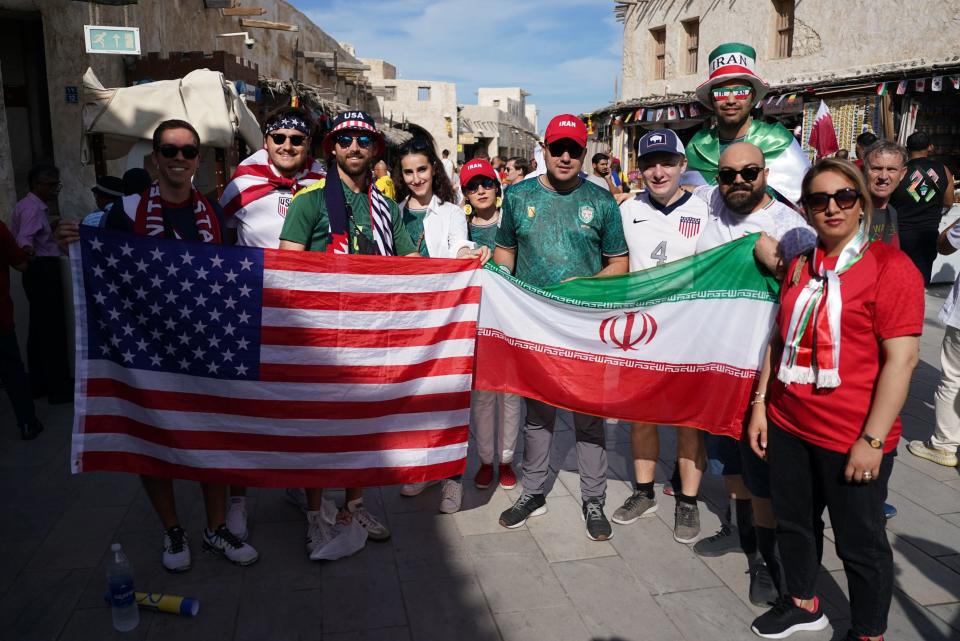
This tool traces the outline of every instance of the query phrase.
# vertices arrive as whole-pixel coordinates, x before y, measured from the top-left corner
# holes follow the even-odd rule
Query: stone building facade
[[[489,156],[499,155],[506,158],[514,156],[531,157],[537,139],[536,116],[536,105],[525,101],[530,94],[519,87],[497,88],[480,87],[477,92],[477,105],[461,105],[460,119],[463,132],[468,134],[464,139],[470,142],[465,144],[465,154],[468,159],[480,148],[486,150]]]

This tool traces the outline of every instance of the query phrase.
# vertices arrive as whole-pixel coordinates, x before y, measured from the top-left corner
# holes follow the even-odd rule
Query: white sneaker
[[[179,526],[174,526],[163,532],[163,546],[162,563],[164,568],[171,572],[184,572],[190,569],[192,564],[189,543],[187,539],[185,531]]]
[[[307,534],[306,547],[308,555],[312,556],[314,552],[325,546],[333,537],[332,526],[326,522],[321,511],[309,511],[306,513],[307,519]]]
[[[255,563],[259,557],[257,551],[249,544],[239,540],[225,525],[221,525],[214,532],[204,527],[203,534],[203,548],[211,552],[223,556],[237,565],[244,566]]]
[[[242,541],[246,541],[248,537],[248,533],[246,502],[246,497],[242,496],[234,496],[229,499],[228,509],[226,517],[226,525],[229,531]]]
[[[308,510],[308,505],[305,490],[302,488],[287,488],[285,491],[285,497],[288,502],[296,506],[305,514]]]
[[[347,508],[353,516],[367,532],[368,538],[374,541],[385,541],[389,539],[391,534],[388,528],[373,516],[364,506],[362,499],[356,499],[347,503]]]
[[[433,481],[420,482],[422,483],[405,484],[401,487],[400,494],[406,497],[411,497],[416,496],[423,492],[426,488],[439,483],[439,480],[431,480]]]
[[[463,486],[461,481],[449,479],[444,479],[441,483],[441,499],[439,507],[440,513],[450,514],[458,512],[461,506],[463,494]]]

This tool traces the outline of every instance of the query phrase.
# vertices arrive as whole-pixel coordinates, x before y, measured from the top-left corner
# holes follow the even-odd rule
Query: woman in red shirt
[[[924,290],[921,276],[907,256],[889,244],[870,241],[871,203],[861,173],[848,161],[826,159],[807,172],[802,185],[802,200],[809,222],[818,235],[818,247],[790,263],[781,293],[781,307],[752,407],[748,437],[755,452],[769,461],[772,504],[779,525],[777,534],[789,595],[753,623],[752,630],[763,638],[783,638],[799,630],[821,630],[829,624],[814,593],[823,545],[822,510],[829,509],[837,553],[843,562],[849,588],[852,624],[847,639],[883,639],[893,588],[892,553],[885,535],[884,499],[902,426],[898,415],[907,396],[912,371],[916,365],[924,313]]]

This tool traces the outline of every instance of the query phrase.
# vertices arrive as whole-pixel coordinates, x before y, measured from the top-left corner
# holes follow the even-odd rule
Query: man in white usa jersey
[[[679,188],[680,178],[687,166],[683,145],[674,132],[669,130],[656,130],[646,134],[639,140],[638,161],[647,190],[620,205],[624,233],[629,249],[629,266],[631,271],[649,269],[695,254],[699,237],[708,220],[708,203]],[[699,534],[699,510],[696,499],[706,462],[702,432],[696,428],[677,427],[677,453],[681,482],[676,491],[674,538],[680,543],[692,543]],[[634,423],[632,430],[632,450],[636,480],[634,492],[613,515],[613,522],[621,524],[629,524],[654,513],[658,507],[653,488],[656,463],[659,453],[659,439],[656,424]]]

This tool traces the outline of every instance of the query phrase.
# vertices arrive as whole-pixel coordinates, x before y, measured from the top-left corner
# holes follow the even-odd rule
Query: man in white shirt
[[[647,190],[620,205],[623,228],[629,251],[629,267],[631,271],[649,269],[696,254],[698,239],[706,225],[708,214],[707,203],[680,188],[680,178],[688,166],[682,143],[672,130],[658,130],[647,133],[640,139],[638,147],[638,162]],[[703,434],[699,429],[677,426],[677,455],[682,486],[676,488],[674,539],[682,543],[693,543],[700,531],[699,510],[696,499],[706,462]],[[654,513],[658,507],[653,488],[656,463],[659,456],[659,439],[656,424],[634,423],[631,438],[636,482],[633,494],[613,513],[613,522],[626,525]]]

